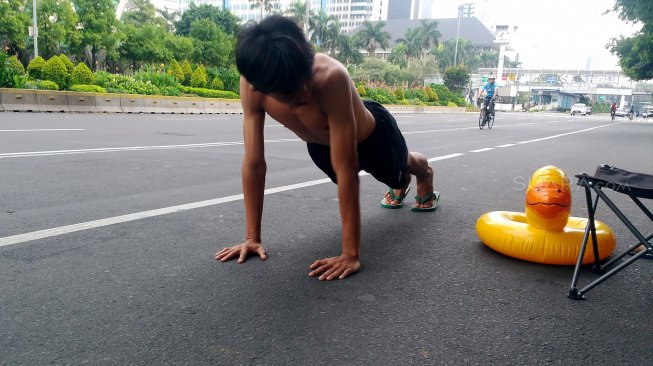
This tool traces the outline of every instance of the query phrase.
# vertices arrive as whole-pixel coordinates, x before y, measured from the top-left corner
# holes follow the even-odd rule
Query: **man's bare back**
[[[329,78],[338,73],[344,73],[349,78],[347,71],[341,63],[324,54],[315,54],[313,80],[303,91],[290,97],[279,95],[266,95],[249,88],[243,88],[247,93],[251,93],[252,102],[259,105],[271,117],[293,132],[304,141],[326,145],[330,145],[329,127],[329,118],[326,111],[334,106],[328,106],[329,101],[334,99],[323,87],[329,83]],[[352,82],[350,86],[351,90],[351,106],[344,105],[337,108],[352,108],[354,120],[350,121],[356,125],[356,142],[359,143],[367,138],[374,129],[375,124],[373,116],[365,107]],[[243,78],[240,82],[248,82]]]

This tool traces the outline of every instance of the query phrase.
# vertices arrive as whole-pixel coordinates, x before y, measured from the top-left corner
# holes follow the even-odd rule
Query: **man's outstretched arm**
[[[215,260],[227,261],[238,256],[238,263],[244,262],[249,254],[258,254],[261,259],[267,259],[265,251],[261,244],[261,229],[266,170],[266,164],[264,156],[264,125],[265,113],[261,106],[261,95],[253,90],[245,79],[241,76],[240,87],[241,102],[243,110],[244,157],[242,167],[242,180],[246,221],[245,239],[243,243],[232,247],[227,247],[216,253]]]
[[[356,124],[353,109],[351,80],[343,67],[342,69],[332,70],[334,74],[329,76],[329,82],[324,91],[322,104],[329,121],[331,161],[337,177],[338,196],[342,225],[342,252],[340,256],[317,260],[310,267],[311,271],[309,275],[314,276],[319,275],[321,280],[343,279],[359,270],[359,252],[361,233],[357,147]]]

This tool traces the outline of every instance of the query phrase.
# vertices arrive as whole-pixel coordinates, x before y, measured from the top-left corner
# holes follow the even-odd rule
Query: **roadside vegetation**
[[[177,96],[195,96],[225,98],[238,98],[239,75],[235,67],[234,48],[241,22],[233,14],[216,6],[192,4],[183,14],[157,10],[149,0],[130,0],[118,18],[116,14],[117,1],[111,0],[38,0],[37,9],[39,57],[34,57],[33,38],[26,33],[31,24],[32,2],[27,0],[6,0],[0,2],[0,45],[5,52],[0,52],[0,87]],[[390,35],[384,30],[385,22],[364,23],[362,31],[352,37],[342,34],[339,20],[323,11],[306,14],[305,2],[298,1],[282,14],[291,17],[303,28],[308,30],[309,38],[317,51],[326,53],[340,60],[349,70],[359,91],[365,97],[384,103],[448,106],[467,106],[463,94],[473,69],[497,65],[498,53],[477,49],[467,40],[459,39],[457,66],[453,61],[455,41],[441,42],[437,21],[423,20],[417,28],[408,30],[394,45],[389,44]],[[251,0],[251,6],[261,8],[261,15],[276,12],[268,0]],[[438,73],[444,75],[444,85],[424,85],[425,78]],[[388,60],[377,58],[374,53],[379,49],[392,50]],[[507,67],[518,65],[507,59]]]

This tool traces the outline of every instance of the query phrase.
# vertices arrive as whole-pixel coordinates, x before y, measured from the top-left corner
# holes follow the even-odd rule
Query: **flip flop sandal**
[[[431,207],[411,207],[411,211],[420,212],[432,212],[436,210],[440,197],[440,193],[436,191],[430,193],[423,197],[416,195],[415,200],[421,205],[433,199]]]
[[[403,202],[407,195],[410,190],[410,186],[409,186],[404,193],[398,196],[395,195],[393,189],[389,188],[388,192],[390,196],[390,201],[388,201],[384,196],[384,198],[381,202],[381,207],[389,209],[397,209],[402,208],[404,204]],[[388,203],[392,201],[397,201],[400,203],[396,205],[394,205]]]

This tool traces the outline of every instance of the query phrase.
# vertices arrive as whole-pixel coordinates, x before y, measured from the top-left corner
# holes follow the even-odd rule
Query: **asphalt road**
[[[502,256],[481,244],[473,226],[483,212],[498,210],[523,211],[525,187],[533,170],[548,164],[556,165],[571,175],[593,171],[602,162],[634,171],[653,172],[653,122],[618,120],[612,123],[608,116],[572,116],[560,114],[499,113],[493,130],[478,130],[476,114],[401,115],[397,118],[411,149],[428,155],[436,172],[436,188],[443,195],[437,212],[429,214],[379,208],[385,187],[368,175],[361,178],[362,235],[362,271],[343,281],[322,282],[308,276],[308,266],[316,259],[339,254],[340,226],[336,188],[310,161],[304,144],[271,119],[266,127],[268,173],[263,226],[264,243],[270,258],[265,262],[253,257],[243,264],[214,262],[214,251],[241,242],[244,228],[240,168],[243,150],[241,116],[0,113],[0,365],[127,365],[330,365],[553,364],[650,365],[653,358],[651,310],[653,303],[653,261],[641,260],[589,293],[585,302],[566,298],[573,267],[534,264]],[[597,215],[617,232],[618,248],[624,248],[634,240],[605,209]],[[582,191],[574,184],[572,216],[587,216]],[[615,196],[637,225],[650,225],[632,204]],[[594,276],[585,269],[580,280],[587,282]]]

